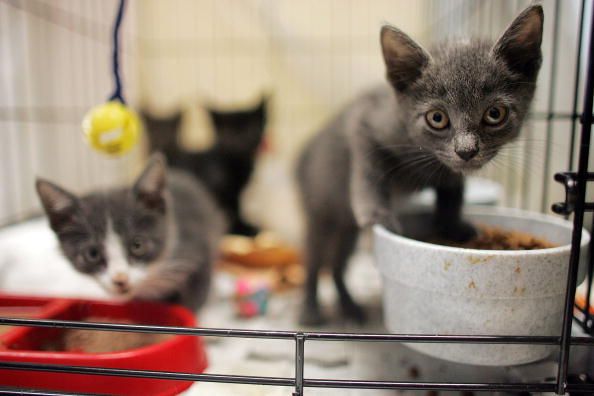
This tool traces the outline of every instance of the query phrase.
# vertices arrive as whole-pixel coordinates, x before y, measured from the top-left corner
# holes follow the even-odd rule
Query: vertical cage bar
[[[548,199],[549,185],[549,178],[550,162],[552,146],[553,124],[553,119],[554,103],[556,95],[557,69],[557,56],[559,37],[559,26],[560,2],[559,0],[555,0],[555,9],[553,33],[553,40],[551,52],[552,53],[550,77],[550,83],[548,95],[546,127],[546,143],[543,168],[543,188],[541,198],[541,211],[545,212]]]
[[[305,335],[302,333],[297,333],[295,336],[296,347],[295,362],[295,390],[292,396],[303,396],[304,370],[304,351]]]
[[[585,0],[582,0],[581,4],[580,17],[578,28],[578,36],[576,61],[573,99],[572,107],[570,140],[569,151],[568,170],[573,170],[574,158],[575,157],[574,153],[576,132],[579,91],[580,82],[582,38],[584,30]]]
[[[592,290],[592,277],[594,273],[594,238],[591,238],[589,246],[589,253],[588,272],[586,280],[586,288],[584,308],[584,319],[583,328],[588,334],[592,334],[594,327],[590,310],[591,305],[590,301]],[[592,218],[592,230],[594,230],[594,215]]]
[[[586,83],[584,89],[584,97],[581,124],[581,133],[578,170],[578,194],[573,224],[571,253],[570,258],[563,323],[560,347],[559,366],[557,380],[557,394],[564,394],[566,388],[572,321],[572,315],[574,304],[578,271],[582,230],[585,208],[585,199],[592,121],[594,82],[594,29],[590,29],[590,38],[587,55]],[[594,7],[592,7],[590,21],[594,20]]]

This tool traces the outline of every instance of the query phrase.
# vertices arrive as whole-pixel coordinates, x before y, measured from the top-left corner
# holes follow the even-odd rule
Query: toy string
[[[124,11],[126,0],[120,0],[119,5],[114,24],[113,29],[113,42],[112,65],[112,71],[114,79],[115,88],[110,100],[117,100],[124,104],[126,103],[123,97],[120,73],[119,66],[119,34],[121,25],[123,18]]]

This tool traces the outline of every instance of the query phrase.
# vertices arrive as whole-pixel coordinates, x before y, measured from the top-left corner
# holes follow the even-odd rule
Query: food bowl
[[[469,209],[464,217],[474,223],[520,231],[548,240],[558,247],[536,250],[507,251],[467,249],[437,245],[419,241],[431,226],[431,216],[428,212],[406,215],[402,221],[404,233],[417,239],[394,234],[380,225],[374,226],[375,252],[376,262],[383,279],[384,321],[389,331],[400,334],[485,335],[516,335],[557,336],[561,333],[565,291],[571,245],[572,223],[556,217],[512,209],[479,207]],[[536,361],[548,357],[553,347],[541,345],[428,344],[410,343],[409,347],[435,357],[456,362],[479,365],[514,365]],[[584,229],[581,243],[583,255],[590,237]],[[580,272],[579,282],[585,275]]]
[[[19,362],[98,367],[181,372],[198,374],[203,372],[207,365],[206,353],[200,337],[175,335],[149,345],[110,352],[90,353],[48,347],[64,337],[66,329],[46,327],[14,327],[2,328],[0,336],[0,362]],[[98,301],[66,299],[56,299],[0,295],[0,316],[79,321],[94,317],[104,318],[106,322],[132,322],[136,324],[195,327],[196,323],[193,314],[183,307],[143,302],[121,303]],[[184,381],[44,372],[36,371],[0,370],[0,382],[3,386],[83,393],[122,395],[163,396],[177,394],[191,386],[194,382]]]

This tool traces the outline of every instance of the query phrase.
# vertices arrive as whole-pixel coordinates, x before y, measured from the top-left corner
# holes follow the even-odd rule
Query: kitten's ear
[[[271,96],[273,96],[269,93],[265,93],[261,98],[260,102],[257,107],[258,111],[262,112],[262,113],[266,112],[266,110],[270,101],[271,101]]]
[[[387,77],[391,84],[398,90],[403,91],[413,83],[421,74],[425,66],[429,63],[431,58],[419,45],[403,32],[396,28],[388,25],[382,27],[380,37],[383,55],[387,71]]]
[[[146,120],[151,121],[153,118],[150,111],[149,111],[145,108],[140,108],[139,111],[138,111],[142,118],[142,119]]]
[[[502,60],[512,71],[520,74],[525,77],[532,79],[536,79],[537,73],[540,67],[542,59],[541,47],[544,17],[541,5],[533,5],[524,10],[511,24],[503,34],[497,41],[491,51],[494,56]]]
[[[78,206],[78,199],[75,195],[48,181],[40,178],[36,179],[36,189],[43,207],[49,219],[52,229],[57,231],[60,227],[70,216]]]
[[[206,103],[202,106],[207,113],[211,121],[216,125],[216,124],[221,117],[221,113],[218,109],[213,103],[209,102],[210,103]]]
[[[181,123],[183,115],[181,110],[176,110],[171,116],[167,118],[168,121],[172,123],[179,124]]]
[[[156,153],[151,156],[147,165],[135,183],[133,188],[133,192],[139,201],[143,203],[147,208],[161,211],[165,211],[165,198],[166,176],[166,161],[164,156],[160,153]]]

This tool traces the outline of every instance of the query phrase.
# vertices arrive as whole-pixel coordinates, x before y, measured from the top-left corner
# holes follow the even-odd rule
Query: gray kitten
[[[77,270],[94,277],[108,292],[136,299],[162,301],[179,303],[193,309],[200,307],[206,299],[210,283],[212,263],[216,255],[218,242],[224,230],[224,223],[221,212],[208,192],[192,176],[181,171],[166,171],[165,161],[161,155],[154,155],[132,187],[93,193],[80,198],[48,181],[38,179],[36,183],[37,191],[49,220],[51,227],[59,239],[62,252]]]
[[[398,207],[412,191],[429,186],[436,190],[435,226],[441,235],[457,240],[467,240],[476,234],[474,228],[461,219],[464,184],[464,175],[482,167],[496,155],[501,146],[517,137],[533,97],[542,56],[540,48],[544,15],[540,5],[533,5],[522,12],[495,43],[484,40],[442,43],[428,53],[403,32],[391,26],[384,26],[381,31],[381,43],[389,84],[377,88],[358,98],[329,123],[305,148],[298,165],[298,181],[307,218],[306,257],[308,272],[305,287],[305,302],[301,318],[302,324],[317,324],[323,321],[317,299],[317,279],[321,266],[331,266],[342,309],[345,315],[361,322],[365,319],[364,311],[350,296],[343,279],[346,263],[355,245],[359,228],[381,222],[396,231],[400,229],[397,218]]]

